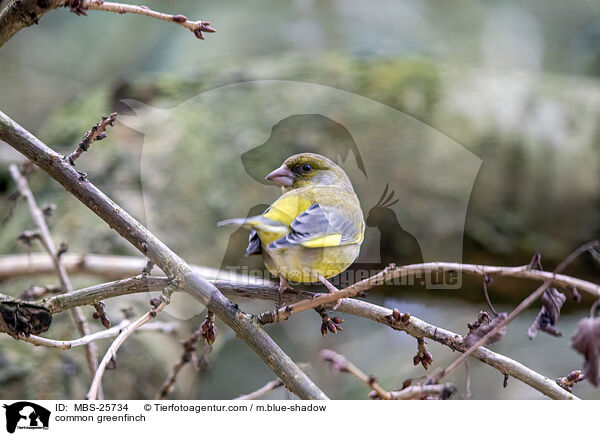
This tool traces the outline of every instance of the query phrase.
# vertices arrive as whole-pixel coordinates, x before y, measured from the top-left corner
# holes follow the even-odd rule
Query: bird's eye
[[[312,168],[310,164],[304,164],[302,167],[302,171],[304,172],[308,172],[312,170]]]

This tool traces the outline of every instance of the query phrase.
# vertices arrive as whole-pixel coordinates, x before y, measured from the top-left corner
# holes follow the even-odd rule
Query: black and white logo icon
[[[31,402],[22,401],[8,405],[4,405],[6,417],[6,428],[9,433],[14,433],[16,429],[48,429],[50,416],[51,412],[43,407]]]

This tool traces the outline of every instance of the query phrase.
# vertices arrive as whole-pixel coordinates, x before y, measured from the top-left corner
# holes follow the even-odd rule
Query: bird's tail
[[[250,227],[251,225],[247,222],[249,218],[237,218],[233,219],[229,219],[221,221],[216,224],[220,227],[225,226],[241,226]]]
[[[287,228],[279,223],[276,223],[269,219],[261,215],[257,216],[244,218],[239,218],[224,220],[217,223],[217,226],[240,226],[245,228],[250,229],[256,230],[260,232],[268,232],[279,233],[286,230]]]
[[[252,228],[260,228],[272,224],[269,220],[260,215],[256,216],[244,218],[239,218],[224,220],[217,223],[217,226],[240,226],[251,229]]]

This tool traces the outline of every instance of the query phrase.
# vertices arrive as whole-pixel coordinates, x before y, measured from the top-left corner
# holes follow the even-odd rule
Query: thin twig
[[[321,351],[320,355],[322,359],[330,363],[332,370],[339,372],[346,372],[353,376],[375,391],[378,398],[384,400],[388,400],[392,399],[391,394],[381,387],[374,376],[368,376],[344,356],[332,350],[325,349]]]
[[[151,320],[167,306],[168,301],[164,300],[155,308],[154,308],[124,328],[110,346],[99,365],[92,382],[86,398],[92,400],[98,399],[98,395],[101,384],[102,377],[108,364],[115,358],[118,350],[128,337],[144,324]]]
[[[26,199],[32,218],[38,228],[42,244],[51,258],[63,292],[68,293],[72,292],[73,288],[69,277],[59,255],[58,251],[51,236],[44,213],[38,206],[30,188],[26,178],[16,165],[12,164],[9,167],[10,174],[16,183],[21,196]],[[85,336],[90,334],[90,329],[80,307],[73,307],[70,312],[80,334]],[[96,372],[98,365],[98,353],[96,345],[93,342],[85,345],[85,352],[89,370],[92,375]],[[103,397],[101,385],[100,387],[100,396]]]
[[[86,345],[94,341],[114,337],[118,335],[123,329],[131,324],[130,320],[123,320],[117,325],[105,330],[99,331],[83,337],[69,341],[55,340],[33,335],[27,337],[19,335],[17,339],[31,343],[37,346],[42,346],[52,348],[56,348],[65,350],[80,346]],[[139,331],[158,331],[166,333],[175,333],[177,330],[177,325],[173,323],[157,322],[145,324],[136,330]]]
[[[347,372],[374,390],[370,394],[371,398],[386,400],[402,400],[423,399],[429,396],[436,396],[443,399],[447,399],[456,391],[456,387],[450,383],[442,385],[431,384],[429,385],[411,385],[401,390],[388,392],[379,385],[375,376],[368,376],[364,373],[344,356],[331,350],[323,349],[320,354],[322,359],[330,363],[333,370],[337,372]]]
[[[141,6],[119,3],[109,2],[101,0],[70,0],[69,4],[73,12],[79,15],[86,15],[85,10],[98,10],[112,12],[120,14],[131,13],[150,17],[177,24],[192,31],[197,38],[201,39],[205,39],[202,32],[214,33],[216,30],[210,27],[211,22],[205,21],[190,21],[183,15],[175,15],[162,13],[152,10],[145,6]]]
[[[440,373],[439,377],[436,377],[436,382],[453,372],[471,355],[480,347],[486,344],[490,338],[494,336],[500,330],[506,326],[521,313],[525,310],[543,294],[550,284],[550,282],[546,282],[538,288],[521,302],[503,321],[499,322],[496,326],[483,336],[465,352],[460,356],[450,365]]]
[[[456,386],[450,383],[443,384],[421,384],[409,386],[399,391],[390,391],[391,400],[405,400],[424,399],[430,397],[435,397],[443,399],[448,399],[456,390]]]
[[[572,394],[572,389],[575,384],[582,381],[586,379],[585,374],[581,370],[577,370],[571,372],[564,377],[556,379],[556,383],[561,387]]]
[[[113,124],[116,119],[117,113],[113,111],[108,117],[102,117],[101,121],[93,126],[84,136],[74,151],[65,158],[71,165],[74,165],[76,160],[85,152],[89,149],[90,145],[95,141],[104,139],[106,136],[106,128],[109,126],[113,126]]]
[[[198,341],[202,336],[202,331],[200,327],[186,339],[181,341],[181,343],[183,350],[182,354],[179,360],[174,364],[165,381],[161,386],[157,395],[156,395],[155,399],[162,400],[167,398],[174,388],[177,377],[179,373],[188,362],[192,361],[194,355],[196,351]],[[204,350],[209,350],[211,346],[207,344]]]
[[[106,2],[99,0],[13,0],[0,10],[0,47],[24,27],[39,23],[40,18],[49,11],[64,6],[70,7],[73,12],[79,15],[86,15],[86,10],[102,10],[121,14],[130,13],[146,16],[177,24],[191,30],[197,38],[204,39],[203,32],[211,33],[215,32],[208,21],[190,21],[183,15],[176,15],[166,14],[154,11],[144,6]]]
[[[436,381],[450,374],[457,368],[478,348],[486,344],[490,338],[497,334],[502,329],[507,325],[541,296],[552,283],[551,279],[546,281],[520,303],[505,319],[501,321],[492,329],[481,338],[436,377]],[[600,241],[592,241],[579,247],[570,254],[558,265],[553,274],[561,272],[581,254],[599,245]]]
[[[284,386],[283,381],[279,380],[274,380],[270,381],[260,388],[250,393],[236,397],[232,400],[255,400],[280,387]]]

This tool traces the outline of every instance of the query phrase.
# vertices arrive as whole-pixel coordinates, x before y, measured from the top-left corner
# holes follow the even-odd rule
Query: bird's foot
[[[278,300],[276,304],[277,320],[278,322],[279,320],[279,310],[282,306],[282,294],[287,290],[293,290],[293,289],[289,284],[286,279],[280,276],[280,284],[278,290]]]

